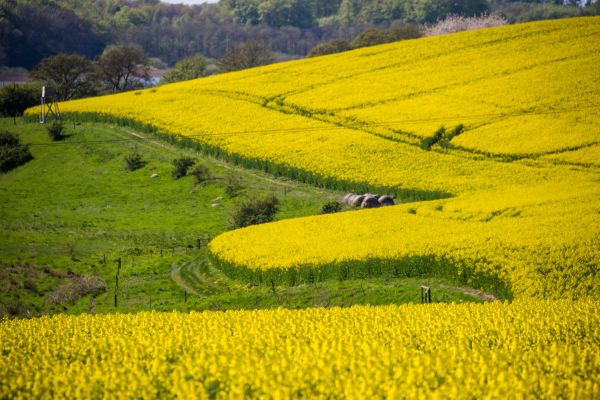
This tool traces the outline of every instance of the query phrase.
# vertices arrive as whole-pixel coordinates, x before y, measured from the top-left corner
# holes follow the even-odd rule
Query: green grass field
[[[0,283],[0,314],[11,315],[35,315],[51,312],[96,312],[186,309],[222,309],[323,306],[420,302],[420,285],[432,286],[433,301],[482,301],[481,294],[456,287],[452,282],[434,277],[337,281],[290,287],[248,286],[231,280],[210,264],[204,250],[206,240],[229,229],[231,212],[236,202],[247,196],[258,196],[273,193],[279,198],[282,207],[275,218],[280,219],[318,214],[324,203],[341,198],[343,193],[325,190],[232,166],[185,149],[168,144],[131,129],[101,124],[86,123],[79,125],[67,124],[65,141],[51,142],[44,128],[36,123],[3,119],[0,123],[0,129],[19,133],[22,143],[30,144],[34,160],[0,176]],[[189,176],[177,180],[171,177],[172,160],[184,156],[193,157],[210,169],[212,179],[199,185]],[[124,157],[137,149],[147,164],[134,172],[126,171]],[[96,282],[104,282],[97,290],[79,288],[76,284],[86,277],[97,277]],[[225,187],[233,181],[241,188],[233,197],[226,195]],[[114,303],[118,259],[121,259],[116,309]]]

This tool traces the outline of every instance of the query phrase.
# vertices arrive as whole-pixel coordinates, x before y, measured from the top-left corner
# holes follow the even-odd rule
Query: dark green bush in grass
[[[323,206],[320,213],[323,214],[335,213],[341,211],[342,209],[342,204],[336,201],[332,201],[323,205]]]
[[[6,172],[25,163],[33,158],[27,145],[22,145],[17,135],[10,132],[5,131],[0,133],[0,172]]]
[[[188,157],[184,157],[182,158],[176,159],[172,162],[174,167],[172,171],[172,175],[176,180],[187,175],[189,168],[195,164],[196,160]]]
[[[56,121],[51,124],[52,125],[47,126],[47,131],[50,137],[53,141],[58,141],[63,139],[64,138],[63,134],[64,126],[61,121]]]
[[[190,173],[194,178],[196,183],[200,184],[207,181],[211,179],[211,175],[210,171],[206,166],[201,164],[196,164],[193,168]]]
[[[141,155],[136,148],[135,150],[131,153],[125,156],[124,160],[126,169],[130,171],[134,171],[141,168],[146,164]]]
[[[226,195],[231,198],[236,197],[239,193],[244,188],[241,182],[237,177],[229,176],[226,179],[224,189]]]
[[[262,198],[256,198],[254,197],[245,199],[237,204],[232,214],[231,221],[231,227],[234,229],[273,221],[276,213],[279,207],[279,200],[273,195],[269,195]]]

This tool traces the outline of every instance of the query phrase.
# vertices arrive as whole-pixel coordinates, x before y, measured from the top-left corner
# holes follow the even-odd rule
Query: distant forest
[[[498,14],[513,22],[574,16],[598,14],[598,4],[591,4],[590,0],[566,0],[572,3],[564,4],[563,0],[536,2],[512,2],[504,0],[222,0],[217,4],[193,6],[163,4],[155,0],[0,0],[0,66],[32,68],[46,57],[60,53],[77,53],[94,60],[109,44],[137,43],[158,63],[170,67],[181,58],[197,54],[210,58],[220,58],[233,44],[252,39],[264,43],[283,58],[303,57],[312,48],[320,43],[338,38],[350,40],[370,26],[388,26],[396,22],[422,24],[430,24],[451,14],[470,16],[486,13]]]

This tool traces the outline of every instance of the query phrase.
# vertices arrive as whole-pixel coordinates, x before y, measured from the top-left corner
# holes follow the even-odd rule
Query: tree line
[[[517,2],[505,0],[222,0],[218,3],[195,6],[165,4],[152,0],[0,0],[0,65],[31,69],[46,57],[61,53],[75,53],[95,60],[109,45],[136,44],[159,65],[171,66],[184,57],[200,54],[208,58],[219,59],[235,44],[252,40],[265,44],[272,51],[293,57],[304,56],[318,44],[336,39],[351,40],[371,26],[388,27],[393,23],[430,24],[451,14],[470,16],[485,13],[498,13],[511,22],[599,13],[599,1],[592,5],[590,0],[566,0],[572,6],[563,6],[565,0],[540,0]]]

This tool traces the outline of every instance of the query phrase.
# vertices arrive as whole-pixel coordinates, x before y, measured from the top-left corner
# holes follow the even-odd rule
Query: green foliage
[[[342,209],[342,204],[336,201],[333,201],[325,203],[322,208],[320,214],[326,214],[340,212]]]
[[[41,88],[36,85],[10,85],[0,89],[0,113],[4,117],[13,117],[13,123],[16,123],[16,117],[22,115],[25,110],[39,103],[41,94]]]
[[[90,91],[89,81],[91,69],[91,62],[81,55],[69,54],[59,54],[44,59],[31,71],[30,77],[42,83],[46,86],[52,87],[56,92],[58,99],[62,101],[71,99],[77,97],[81,97],[92,94]]]
[[[430,150],[433,145],[438,144],[442,147],[447,148],[451,147],[450,141],[455,137],[459,135],[463,132],[465,128],[463,124],[458,124],[452,131],[448,132],[445,127],[440,127],[432,136],[422,139],[420,145],[422,149],[426,150]]]
[[[330,41],[319,44],[311,49],[308,54],[308,57],[311,57],[324,55],[337,53],[349,50],[352,48],[351,44],[347,40],[343,39],[335,39]]]
[[[226,195],[231,198],[236,197],[243,188],[242,182],[237,178],[233,176],[227,176],[225,183],[224,190]]]
[[[194,178],[196,184],[200,184],[205,182],[211,179],[212,177],[210,171],[207,166],[206,166],[202,164],[196,164],[193,168],[190,173]]]
[[[275,61],[270,49],[265,45],[254,40],[250,40],[245,42],[235,45],[229,49],[221,59],[219,59],[217,64],[220,70],[226,72],[240,70],[269,64]]]
[[[195,164],[196,160],[192,158],[188,157],[182,157],[172,161],[173,166],[172,175],[175,179],[181,178],[187,175],[189,168]]]
[[[258,13],[260,21],[264,24],[275,27],[289,26],[293,26],[301,28],[306,28],[310,27],[314,24],[310,1],[302,0],[263,0],[258,6]]]
[[[355,38],[352,43],[352,47],[358,48],[393,42],[402,40],[418,38],[418,37],[422,36],[418,26],[410,24],[397,24],[387,29],[379,28],[368,28]]]
[[[0,2],[0,22],[3,32],[0,36],[0,65],[19,66],[31,69],[43,59],[51,55],[62,53],[82,54],[91,60],[101,52],[110,36],[100,27],[105,24],[101,23],[102,15],[94,11],[95,6],[91,0],[77,1],[64,0],[52,1],[24,0],[6,0]]]
[[[172,69],[165,73],[160,83],[170,83],[194,79],[205,76],[207,73],[207,60],[201,55],[195,55],[197,56],[188,57],[181,59],[177,63]]]
[[[133,152],[130,153],[124,157],[125,165],[126,169],[130,171],[134,171],[143,167],[146,163],[143,159],[137,148],[135,148]]]
[[[143,82],[149,78],[149,61],[143,49],[138,45],[112,45],[107,47],[99,59],[96,64],[96,73],[99,80],[106,84],[109,89],[113,92],[117,92],[134,89],[143,86]]]
[[[596,1],[595,6],[589,6],[585,8],[573,5],[567,5],[547,3],[527,2],[507,2],[502,4],[496,8],[495,13],[504,17],[512,23],[518,23],[539,20],[551,19],[568,18],[586,15],[600,15],[600,2]],[[596,12],[592,11],[593,7],[597,8]]]
[[[60,121],[54,121],[54,122],[46,127],[49,137],[54,141],[58,141],[63,139],[64,137],[63,135],[64,127],[63,123]]]
[[[238,203],[231,216],[231,227],[234,229],[273,221],[276,214],[279,208],[279,200],[273,195],[269,195],[260,198],[252,197],[245,199]]]
[[[33,158],[27,145],[21,145],[19,138],[16,134],[6,131],[0,131],[0,172],[6,172],[25,163]]]

